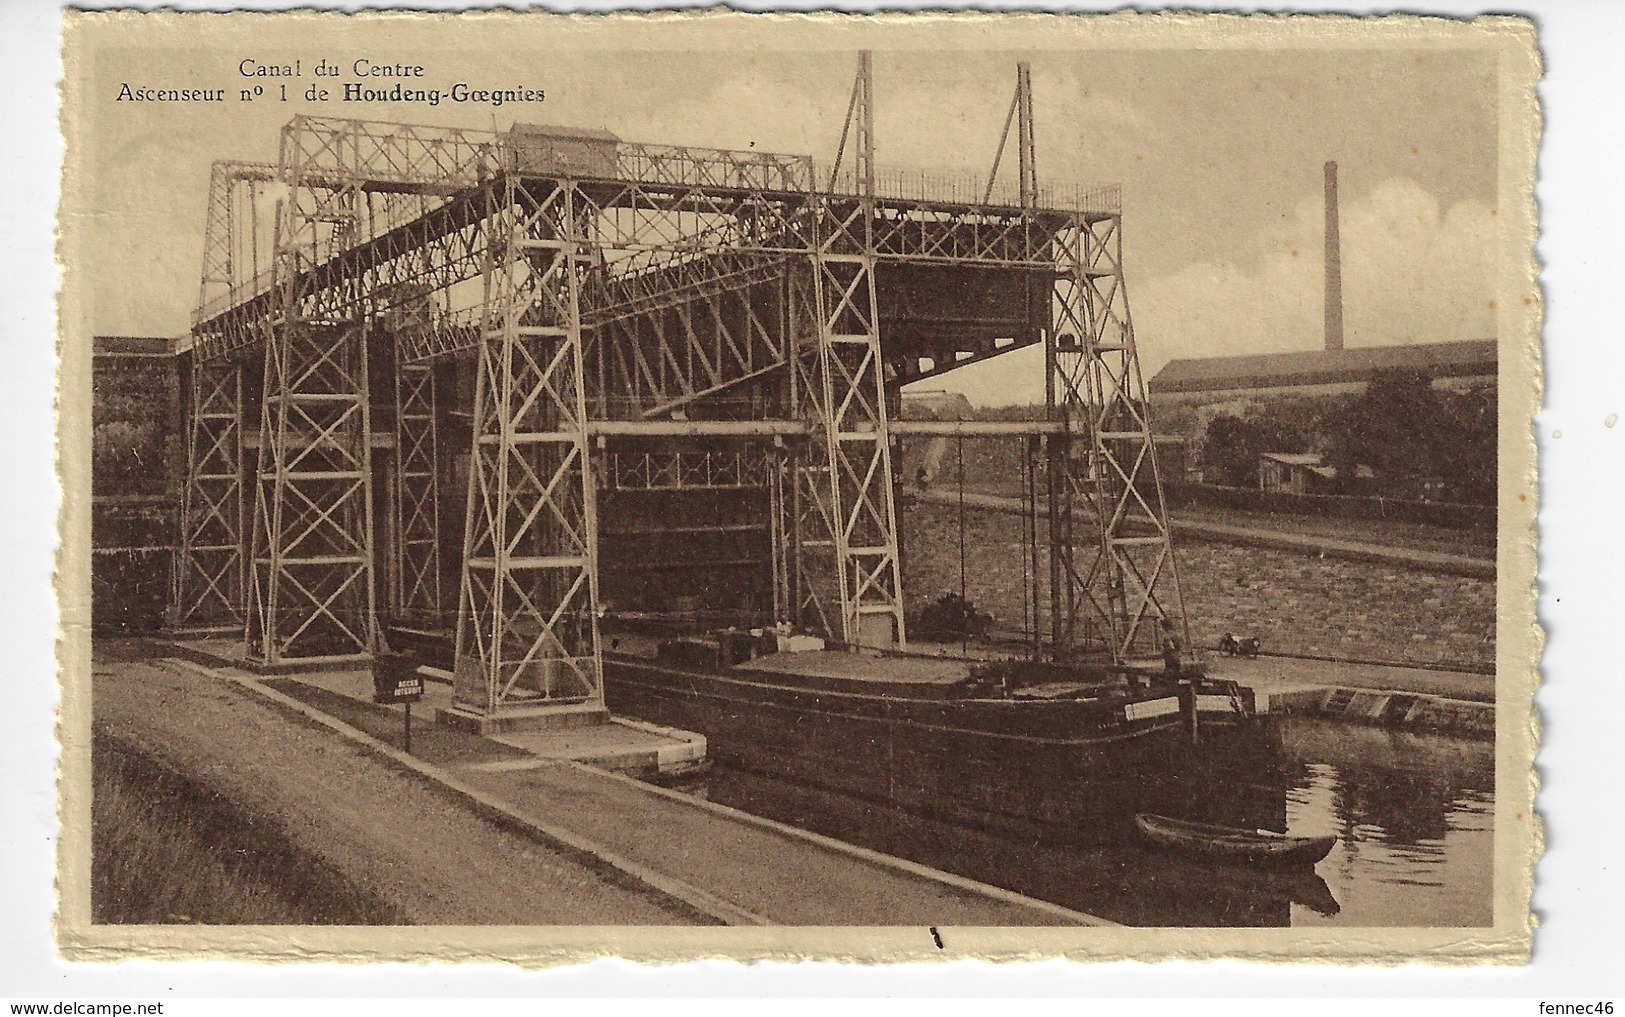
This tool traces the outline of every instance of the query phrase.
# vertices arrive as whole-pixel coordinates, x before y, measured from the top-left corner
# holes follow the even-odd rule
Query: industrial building
[[[1417,370],[1447,387],[1468,387],[1496,381],[1497,351],[1494,339],[1418,344],[1403,344],[1345,348],[1338,163],[1329,160],[1324,166],[1323,348],[1258,355],[1174,359],[1153,378],[1149,387],[1154,404],[1166,407],[1215,404],[1234,400],[1286,396],[1330,395],[1359,392],[1375,371],[1403,368]]]
[[[1211,484],[1209,425],[1222,418],[1234,428],[1240,418],[1276,419],[1265,430],[1281,431],[1281,410],[1295,418],[1285,429],[1299,433],[1273,435],[1298,448],[1254,447],[1247,454],[1256,457],[1256,485],[1266,494],[1299,496],[1349,491],[1364,481],[1374,482],[1387,497],[1431,502],[1452,496],[1443,479],[1407,464],[1381,477],[1370,467],[1361,463],[1353,476],[1343,477],[1313,449],[1339,440],[1325,433],[1328,423],[1375,379],[1401,371],[1427,380],[1431,388],[1473,394],[1463,420],[1445,421],[1450,414],[1436,407],[1428,426],[1442,429],[1452,423],[1467,441],[1484,441],[1486,407],[1492,407],[1498,374],[1498,345],[1493,339],[1356,347],[1345,347],[1340,222],[1337,163],[1325,163],[1324,323],[1322,348],[1265,354],[1173,359],[1148,383],[1149,397],[1163,432],[1158,439],[1188,452],[1169,474],[1177,481]],[[1461,485],[1469,491],[1494,484],[1480,476]],[[1364,429],[1344,422],[1343,431]]]
[[[1493,340],[1466,340],[1451,342],[1313,350],[1257,355],[1174,359],[1150,380],[1149,388],[1154,406],[1201,405],[1243,399],[1359,393],[1376,370],[1409,369],[1425,373],[1440,387],[1459,388],[1495,384],[1497,376],[1497,343]]]

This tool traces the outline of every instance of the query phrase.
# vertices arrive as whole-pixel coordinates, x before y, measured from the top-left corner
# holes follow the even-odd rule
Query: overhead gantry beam
[[[781,437],[806,437],[815,433],[819,425],[802,420],[775,419],[749,420],[662,420],[628,421],[595,420],[588,423],[588,433],[595,436],[632,437],[762,438]],[[1058,435],[1068,432],[1066,423],[1059,420],[1013,420],[1009,421],[947,420],[901,420],[888,420],[888,433],[896,437],[1005,437],[1039,435]]]
[[[393,343],[397,410],[394,577],[387,602],[401,616],[436,613],[439,564],[434,470],[434,359],[473,350],[478,378],[458,628],[459,703],[486,714],[542,701],[596,703],[600,697],[591,437],[620,435],[771,438],[774,451],[759,482],[771,492],[776,610],[850,645],[902,643],[905,635],[890,443],[900,435],[1052,434],[1060,586],[1053,625],[1058,646],[1098,640],[1120,656],[1143,644],[1148,621],[1181,616],[1170,562],[1145,552],[1144,524],[1164,519],[1121,274],[1119,197],[1115,189],[1042,191],[1035,174],[1030,76],[1023,65],[1001,153],[1013,136],[1020,173],[1013,196],[994,178],[969,185],[875,170],[873,71],[863,55],[838,159],[827,173],[806,157],[615,143],[609,160],[564,172],[536,161],[522,129],[509,134],[299,117],[286,129],[278,168],[225,163],[213,181],[202,291],[192,339],[194,365],[226,364],[254,349],[266,364],[251,571],[208,556],[226,544],[234,495],[212,462],[244,443],[217,408],[231,388],[224,371],[198,373],[188,490],[187,602],[229,615],[233,568],[248,574],[250,647],[263,664],[367,653],[374,645],[368,344]],[[1053,417],[1045,422],[896,422],[887,404],[901,384],[1042,341]],[[1015,271],[1049,296],[952,334],[883,342],[880,267],[933,265]],[[271,276],[256,264],[261,243],[242,239],[275,187],[283,203]],[[1088,501],[1101,521],[1098,562],[1073,561],[1070,504]],[[753,418],[727,421],[666,419],[699,406],[697,414]],[[941,354],[911,369],[912,341]]]

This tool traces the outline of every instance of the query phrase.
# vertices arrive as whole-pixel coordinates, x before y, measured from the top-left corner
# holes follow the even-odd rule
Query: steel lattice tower
[[[580,198],[571,179],[525,179],[510,173],[487,191],[490,247],[484,272],[485,333],[480,344],[474,410],[475,427],[456,650],[458,702],[490,714],[511,703],[542,704],[556,702],[602,704],[602,668],[598,641],[595,513],[590,473],[580,307],[583,273],[590,260]]]
[[[600,709],[606,568],[618,590],[682,591],[663,574],[734,576],[764,622],[790,622],[853,647],[904,645],[906,635],[893,443],[921,434],[1043,435],[1047,443],[1051,576],[1050,656],[1097,653],[1121,661],[1152,654],[1160,622],[1185,624],[1124,283],[1118,191],[1039,186],[1030,72],[1022,65],[991,177],[973,180],[881,171],[874,162],[877,105],[870,59],[862,56],[834,166],[802,156],[632,143],[601,132],[518,126],[504,133],[304,117],[285,128],[277,167],[218,163],[211,181],[202,295],[190,338],[191,418],[174,621],[241,625],[252,661],[268,668],[367,657],[386,631],[454,632],[458,707],[483,718],[536,709]],[[1030,346],[1044,349],[1048,420],[1002,424],[896,420],[901,386]],[[608,498],[645,524],[607,534],[599,505]],[[1017,150],[1017,186],[1000,185],[997,168],[1011,142]],[[459,572],[455,617],[442,573]]]
[[[816,624],[845,643],[886,646],[905,642],[905,633],[886,392],[875,280],[875,197],[873,79],[870,55],[863,53],[835,168],[836,175],[848,140],[855,132],[851,198],[836,199],[837,181],[833,173],[828,196],[813,203],[807,235],[812,281],[810,300],[799,306],[798,330],[812,340],[811,355],[794,359],[799,383],[798,411],[808,420],[813,440],[798,470],[798,491],[803,509],[798,545],[803,591],[798,605],[802,624]]]

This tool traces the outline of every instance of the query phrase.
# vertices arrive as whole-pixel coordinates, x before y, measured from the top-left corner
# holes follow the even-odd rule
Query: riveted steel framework
[[[498,133],[299,116],[285,128],[277,168],[222,163],[212,183],[202,291],[191,334],[195,409],[235,402],[224,365],[260,350],[266,367],[247,597],[229,582],[232,493],[219,463],[243,443],[219,410],[194,414],[180,603],[245,616],[252,653],[265,664],[367,653],[376,646],[379,610],[430,628],[445,625],[437,460],[445,444],[434,360],[472,357],[475,380],[456,630],[459,703],[484,714],[526,705],[601,702],[596,485],[752,486],[769,509],[773,613],[853,645],[905,641],[889,407],[903,384],[1028,346],[1044,345],[1048,386],[1055,655],[1094,647],[1121,659],[1138,655],[1162,618],[1183,620],[1123,280],[1117,189],[1041,188],[1035,168],[1030,74],[1023,65],[992,176],[976,180],[884,172],[874,166],[875,98],[869,59],[863,56],[834,166],[800,156],[607,141],[594,162],[564,165],[537,154],[538,127]],[[882,272],[962,270],[1028,289],[1022,326],[996,345],[918,347],[881,333],[888,313]],[[395,411],[391,590],[382,606],[374,599],[369,345],[386,345]],[[688,418],[741,429],[737,476],[679,444]],[[258,268],[259,240],[241,240],[270,199],[279,201],[272,272]],[[999,182],[998,162],[1013,139],[1020,173],[1014,187]],[[616,451],[644,423],[667,444]],[[1072,543],[1092,516],[1094,539]]]
[[[188,471],[182,491],[179,543],[168,624],[178,628],[236,627],[243,622],[243,494],[241,476],[242,448],[242,369],[238,363],[225,359],[195,364],[190,376],[187,451]]]
[[[188,392],[187,470],[182,489],[180,520],[168,623],[176,628],[229,628],[242,625],[245,615],[245,499],[242,485],[244,382],[241,361],[220,356],[194,357]],[[211,165],[198,308],[227,308],[269,286],[273,231],[260,229],[261,206],[278,177],[275,165],[221,160]],[[239,329],[250,342],[263,322],[246,320]]]
[[[343,277],[328,285],[312,270],[352,248],[370,229],[365,181],[351,151],[334,150],[338,137],[296,120],[283,131],[280,176],[288,191],[278,217],[264,361],[262,409],[249,586],[247,649],[250,660],[264,666],[367,657],[376,645],[368,340],[371,329],[367,296]],[[321,165],[330,152],[335,165]]]
[[[425,363],[397,363],[395,371],[395,415],[396,423],[393,537],[394,565],[390,607],[392,616],[419,625],[434,626],[439,623],[443,609],[441,574],[438,461],[437,384],[433,367]]]
[[[479,352],[474,413],[475,421],[456,650],[456,696],[459,704],[492,714],[508,706],[603,702],[598,638],[597,539],[589,456],[580,313],[582,275],[590,259],[575,182],[565,179],[507,176],[487,192],[493,241],[484,275],[486,330]]]
[[[250,659],[265,666],[343,659],[370,654],[376,638],[372,584],[371,467],[369,441],[366,356],[367,326],[363,323],[331,324],[294,321],[282,323],[267,345],[250,576],[247,645]]]
[[[1138,359],[1123,276],[1121,218],[1080,219],[1057,238],[1056,341],[1051,357],[1055,390],[1071,441],[1060,444],[1061,454],[1052,459],[1052,474],[1060,482],[1055,496],[1062,538],[1055,542],[1055,559],[1064,577],[1056,643],[1060,646],[1105,648],[1118,662],[1157,656],[1166,622],[1190,648],[1189,626],[1181,596],[1145,388]],[[1086,507],[1097,535],[1092,552],[1079,555],[1073,517]]]
[[[799,542],[801,588],[798,608],[803,625],[814,621],[847,644],[892,645],[906,641],[886,394],[875,278],[874,117],[872,68],[868,53],[862,55],[840,148],[843,153],[849,137],[854,141],[856,200],[831,199],[815,204],[809,239],[813,299],[800,309],[811,318],[812,356],[796,358],[798,410],[814,423],[813,441],[799,464],[797,491],[802,509]]]

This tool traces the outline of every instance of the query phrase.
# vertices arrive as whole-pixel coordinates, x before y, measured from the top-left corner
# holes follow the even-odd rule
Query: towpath
[[[1318,535],[1220,523],[1186,517],[1173,513],[1173,523],[1176,533],[1190,537],[1240,545],[1278,549],[1343,559],[1397,565],[1436,573],[1494,580],[1497,566],[1492,558],[1377,544]],[[986,511],[1020,514],[1027,510],[1021,499],[966,491],[962,496],[966,507]],[[934,504],[958,506],[961,495],[956,491],[936,489],[909,492],[921,501]],[[1039,507],[1041,518],[1045,510],[1042,502]]]
[[[95,725],[107,736],[223,796],[246,815],[276,825],[295,846],[332,864],[350,883],[390,904],[409,924],[701,924],[706,918],[644,887],[623,885],[555,848],[503,829],[359,745],[285,710],[235,683],[172,660],[97,662],[92,690]]]

